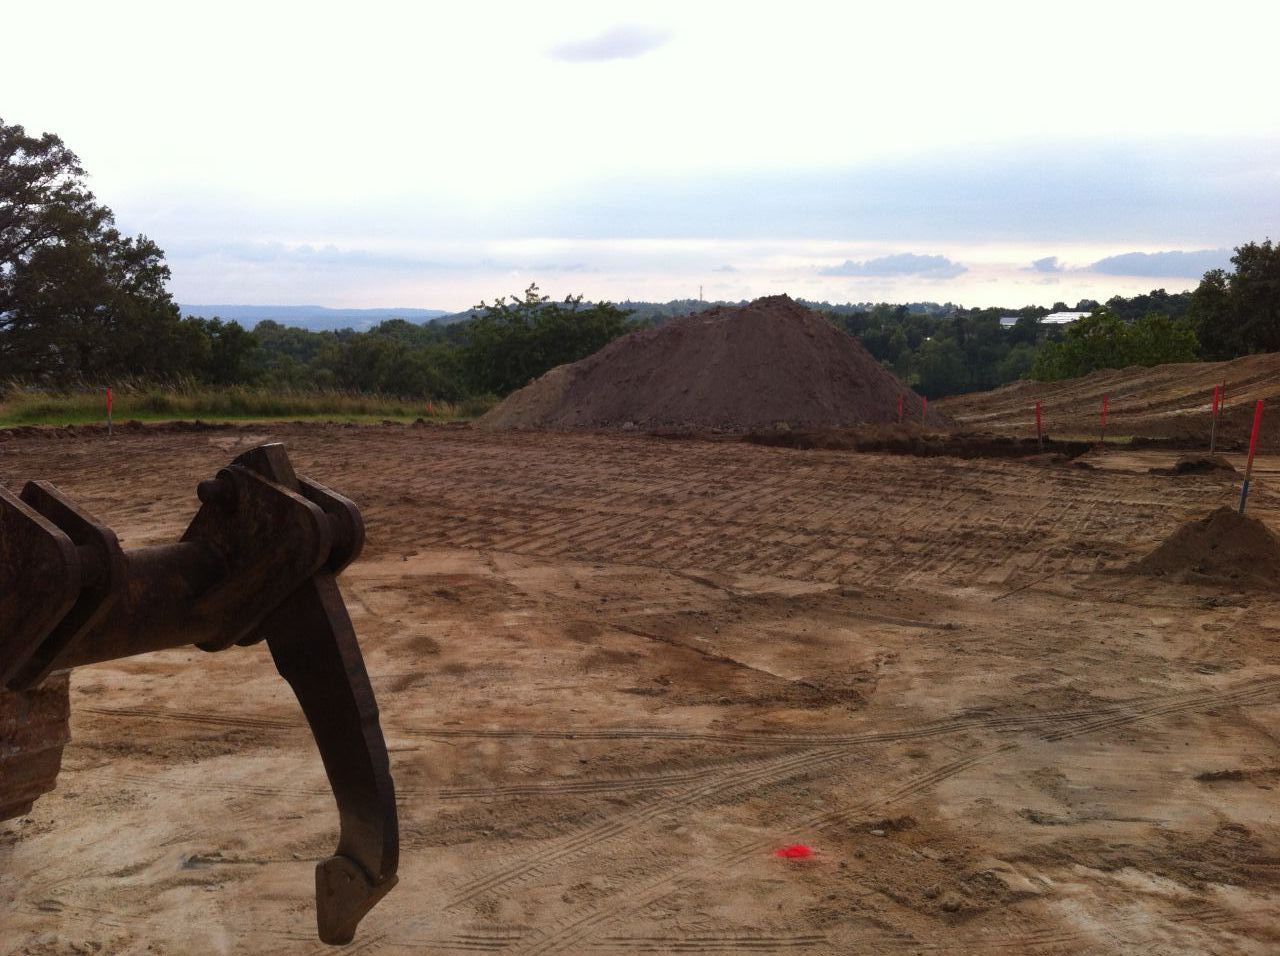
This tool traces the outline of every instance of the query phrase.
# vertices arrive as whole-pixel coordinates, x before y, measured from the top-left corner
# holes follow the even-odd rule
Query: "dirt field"
[[[993,391],[942,399],[936,406],[963,428],[1009,434],[1035,436],[1034,405],[1041,399],[1045,432],[1058,438],[1098,436],[1102,396],[1109,396],[1108,435],[1158,437],[1208,445],[1213,385],[1226,383],[1226,400],[1219,425],[1220,447],[1246,447],[1256,400],[1268,400],[1269,412],[1265,415],[1260,445],[1273,451],[1280,450],[1280,427],[1274,401],[1280,394],[1280,353],[1249,355],[1229,362],[1187,363],[1099,371],[1080,378],[1051,383],[1021,381]]]
[[[348,953],[735,953],[1277,953],[1280,934],[1280,592],[1213,591],[1120,572],[1188,518],[1235,499],[1231,476],[1152,477],[1172,453],[1108,453],[1095,470],[1014,462],[871,455],[626,436],[510,434],[464,430],[293,426],[270,430],[18,440],[0,445],[0,482],[48,477],[117,529],[127,547],[174,540],[195,508],[194,485],[241,450],[272,437],[286,441],[300,470],[349,495],[364,508],[370,546],[342,580],[382,709],[402,813],[402,882],[365,921]],[[181,650],[75,672],[73,734],[59,786],[25,819],[0,826],[0,953],[326,953],[313,936],[312,866],[333,849],[337,820],[319,761],[292,696],[260,646],[213,655]],[[1251,510],[1280,529],[1280,458],[1262,459]],[[773,851],[794,842],[814,847],[812,860],[777,859]]]

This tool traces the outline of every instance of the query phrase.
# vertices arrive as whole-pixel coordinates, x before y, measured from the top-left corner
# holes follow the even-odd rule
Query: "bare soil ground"
[[[241,450],[270,438],[286,441],[298,467],[362,505],[370,546],[342,580],[382,709],[402,811],[402,882],[363,924],[350,953],[981,953],[1268,954],[1280,949],[1280,592],[1187,586],[1124,571],[1187,520],[1235,500],[1231,474],[1151,476],[1175,455],[1149,451],[1089,455],[1092,471],[1060,464],[877,455],[614,435],[293,426],[272,429],[15,439],[0,446],[0,482],[50,478],[115,527],[128,547],[175,539],[195,508],[194,486]],[[22,820],[0,826],[0,953],[323,953],[313,934],[312,865],[333,848],[337,819],[315,750],[289,691],[261,646],[214,655],[178,650],[75,672],[73,733],[59,787]],[[1280,458],[1256,468],[1251,512],[1280,529]],[[775,849],[798,842],[817,850],[810,860],[777,859]]]
[[[1227,362],[1189,363],[1101,371],[1079,378],[1050,383],[1023,381],[988,392],[942,399],[935,404],[962,429],[1035,436],[1034,405],[1040,399],[1045,432],[1057,438],[1096,437],[1099,432],[1102,395],[1109,396],[1108,435],[1157,438],[1203,446],[1208,445],[1213,385],[1225,383],[1226,402],[1219,425],[1219,448],[1246,447],[1256,400],[1268,400],[1269,412],[1264,416],[1261,445],[1272,450],[1280,449],[1280,429],[1274,399],[1280,395],[1280,353],[1247,356]]]

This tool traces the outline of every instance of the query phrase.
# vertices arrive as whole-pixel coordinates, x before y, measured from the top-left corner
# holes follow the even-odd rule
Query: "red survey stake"
[[[1221,387],[1215,383],[1213,394],[1211,422],[1210,454],[1214,453],[1216,449],[1216,430],[1219,413],[1220,397]]]
[[[1253,421],[1245,476],[1243,481],[1239,506],[1239,513],[1244,515],[1249,488],[1257,441],[1259,433],[1263,407],[1263,402],[1260,398],[1256,403]]]

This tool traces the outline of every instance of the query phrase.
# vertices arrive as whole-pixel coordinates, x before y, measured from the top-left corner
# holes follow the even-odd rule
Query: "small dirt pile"
[[[1171,468],[1152,468],[1148,470],[1152,474],[1172,476],[1186,475],[1209,474],[1233,475],[1237,473],[1233,465],[1224,457],[1220,455],[1201,454],[1181,455]]]
[[[920,422],[921,399],[876,361],[858,341],[784,295],[759,299],[742,307],[721,307],[670,321],[663,326],[622,337],[584,360],[554,369],[513,394],[479,420],[479,426],[497,428],[707,428],[736,432],[785,425],[793,427],[829,427],[896,422],[899,396],[904,399],[904,418]],[[945,417],[930,408],[925,425],[940,429],[948,424]]]
[[[1259,520],[1242,515],[1231,507],[1221,507],[1206,517],[1187,522],[1156,550],[1138,562],[1135,569],[1138,573],[1156,576],[1168,576],[1187,583],[1213,583],[1269,589],[1280,589],[1280,538]]]

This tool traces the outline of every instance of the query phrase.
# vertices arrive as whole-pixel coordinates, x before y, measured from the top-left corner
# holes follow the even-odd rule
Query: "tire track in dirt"
[[[825,945],[829,940],[824,934],[807,934],[790,936],[763,934],[756,935],[744,931],[735,934],[690,936],[616,937],[601,941],[593,950],[626,953],[698,953],[731,955],[737,953],[786,953],[798,950],[811,951],[815,945]],[[445,939],[414,939],[408,943],[415,951],[444,952],[501,952],[528,938],[528,931],[516,935],[461,934]]]
[[[821,766],[849,760],[861,755],[843,748],[831,748],[790,754],[766,760],[744,773],[738,768],[726,768],[708,779],[680,793],[660,797],[612,816],[597,825],[578,831],[531,855],[458,887],[445,905],[445,909],[455,909],[485,894],[518,881],[522,881],[607,840],[611,840],[631,833],[657,816],[728,798],[741,792],[757,792]]]
[[[791,936],[740,934],[706,935],[682,937],[663,936],[653,937],[614,937],[600,941],[605,949],[636,953],[698,953],[727,954],[751,952],[776,953],[791,950],[810,950],[815,946],[828,944],[828,937],[823,934],[808,934]]]
[[[512,740],[517,739],[702,742],[751,746],[813,747],[839,744],[850,745],[912,739],[972,729],[1012,727],[1075,720],[1085,720],[1120,711],[1118,706],[1024,715],[960,715],[916,727],[897,730],[836,734],[788,734],[779,732],[687,731],[657,727],[553,730],[526,728],[407,728],[390,725],[383,727],[388,737],[403,736],[430,739],[479,739]],[[85,708],[79,710],[97,715],[127,719],[172,720],[203,724],[289,731],[306,731],[305,723],[233,716],[203,712],[122,708]]]
[[[196,782],[164,779],[164,788],[194,793],[224,793],[234,796],[250,795],[268,797],[299,797],[332,798],[332,791],[326,786],[309,787],[295,786],[277,786],[241,783],[223,783],[207,781]],[[148,789],[156,786],[156,775],[127,772],[107,772],[95,771],[94,776]]]
[[[913,728],[854,734],[800,735],[665,731],[641,728],[593,731],[493,730],[448,728],[396,731],[407,736],[483,739],[622,740],[698,742],[778,747],[806,752],[819,748],[849,748],[925,739],[980,730],[1026,732],[1044,725],[1067,724],[1066,733],[1074,733],[1073,727],[1104,728],[1119,720],[1126,723],[1136,711],[1131,705],[1024,715],[964,715]],[[745,761],[732,760],[714,766],[680,773],[639,776],[536,781],[526,783],[432,789],[398,788],[398,797],[432,797],[443,800],[488,799],[530,795],[623,793],[701,783],[740,771]],[[299,729],[293,723],[195,712],[92,708],[93,713],[103,716],[165,720],[291,730]],[[164,785],[192,792],[250,793],[259,796],[328,796],[329,788],[166,780]],[[1186,701],[1183,696],[1147,705],[1168,713],[1210,701],[1229,703],[1229,698],[1199,694]],[[149,788],[156,779],[143,773],[118,773],[112,779]],[[1048,740],[1062,739],[1063,731],[1043,736]],[[745,762],[763,763],[758,757]]]
[[[633,508],[625,511],[600,507],[599,501],[568,501],[562,491],[539,494],[513,508],[506,497],[493,500],[494,507],[505,506],[512,512],[502,524],[508,533],[490,532],[473,522],[466,537],[451,536],[447,544],[524,554],[551,560],[573,554],[582,558],[665,568],[698,568],[711,565],[722,571],[767,569],[781,577],[796,577],[796,568],[820,566],[812,557],[827,550],[840,551],[843,539],[863,525],[851,514],[835,528],[824,518],[815,528],[788,522],[774,509],[768,521],[737,519],[687,506],[665,509],[656,515],[637,516]],[[898,548],[881,555],[866,555],[850,579],[866,582],[904,574],[908,577],[932,573],[964,585],[1002,570],[1008,575],[1011,563],[1040,537],[1033,534],[992,561],[974,561],[980,549],[972,538],[972,530],[959,513],[941,528],[933,527],[927,567],[920,567],[913,550]],[[911,516],[933,501],[922,495],[908,507],[887,510],[880,533],[899,541],[918,539],[923,529]],[[476,501],[458,497],[455,489],[453,498],[442,503],[462,510],[476,510]],[[1070,556],[1059,556],[1047,563],[1063,571],[1070,565]],[[678,553],[656,545],[672,538],[682,542]],[[1052,502],[1040,502],[1040,517],[1046,509],[1058,515]],[[1035,516],[1022,514],[1019,523],[1035,520]],[[798,579],[813,579],[812,572]]]
[[[614,919],[634,913],[674,892],[690,888],[704,877],[770,849],[776,842],[771,838],[758,838],[718,854],[708,860],[682,867],[648,882],[642,889],[629,889],[623,906],[611,910],[594,903],[559,921],[559,927],[526,946],[518,946],[511,951],[532,956],[543,956],[572,950]],[[931,789],[977,765],[1022,747],[1016,740],[957,759],[875,797],[845,809],[820,813],[789,822],[784,828],[791,832],[824,832],[835,827],[846,829],[854,819],[879,811]],[[1280,678],[1250,682],[1232,691],[1196,695],[1173,703],[1149,703],[1120,714],[1074,726],[1041,738],[1056,742],[1164,716],[1218,706],[1242,706],[1268,698],[1280,690]]]
[[[560,925],[526,946],[516,945],[511,952],[537,956],[566,952],[581,952],[580,946],[602,928],[620,917],[633,914],[676,892],[691,888],[713,873],[770,849],[777,841],[772,837],[756,839],[715,855],[710,859],[685,866],[651,880],[641,887],[628,889],[625,902],[620,907],[607,909],[594,904],[558,921]],[[826,814],[778,824],[789,832],[822,831],[853,814],[863,815],[925,790],[980,763],[1016,748],[1016,744],[1008,743],[999,747],[953,761],[882,795],[863,802],[837,814]]]
[[[558,864],[602,842],[628,834],[657,817],[704,802],[727,798],[738,792],[756,792],[799,776],[821,765],[852,760],[857,754],[841,749],[802,752],[768,760],[754,772],[743,774],[725,772],[701,785],[678,794],[660,797],[617,814],[596,825],[575,832],[538,851],[488,874],[460,885],[442,907],[443,911],[456,910],[482,896],[502,888],[525,882]],[[375,951],[407,922],[416,922],[416,917],[406,917],[349,946],[347,953]],[[316,956],[326,951],[316,950]]]
[[[587,831],[574,834],[550,853],[506,868],[462,886],[448,907],[457,907],[501,886],[535,877],[547,867],[600,842],[622,836],[659,815],[730,797],[741,791],[760,791],[825,764],[831,768],[852,758],[849,747],[982,728],[1030,729],[1047,724],[1067,722],[1068,726],[1040,736],[1051,742],[1210,706],[1248,705],[1275,693],[1280,681],[1273,678],[1223,691],[1174,695],[1128,704],[1025,717],[962,717],[920,728],[856,735],[833,735],[818,739],[842,745],[767,760],[757,773],[742,774],[732,765],[681,794],[635,808],[628,819],[612,818]],[[862,805],[801,823],[819,831],[846,822],[850,814],[864,814],[880,806],[904,800],[997,755],[1016,748],[1012,743],[956,760]],[[177,712],[177,720],[296,729],[296,724],[280,721]],[[732,863],[766,849],[773,841],[756,841],[718,859],[718,864]],[[449,727],[442,736],[518,737],[531,735],[515,731],[467,731]],[[600,918],[572,926],[578,928],[562,941],[569,947],[613,911],[601,911]],[[96,709],[111,715],[165,719],[176,715],[169,712],[136,712],[126,709]],[[814,746],[814,737],[766,737],[771,744]],[[653,890],[655,899],[683,885],[667,876]],[[542,732],[537,735],[561,738],[590,737],[592,733]],[[557,952],[564,948],[531,948],[530,952]],[[616,736],[616,732],[595,732],[596,739]],[[758,743],[761,735],[740,735]]]
[[[1002,939],[993,939],[990,935],[959,937],[962,942],[985,948],[1018,952],[1054,947],[1077,946],[1080,942],[1097,935],[1086,930],[1048,928]],[[1211,906],[1193,912],[1167,914],[1164,921],[1177,924],[1194,924],[1198,926],[1229,927],[1239,922],[1242,914],[1234,914],[1220,908]],[[951,953],[956,951],[956,940],[943,943],[915,941],[904,941],[901,945],[917,951]],[[1145,926],[1150,924],[1150,916],[1114,915],[1107,919],[1107,927]]]
[[[107,717],[167,721],[174,721],[257,730],[281,730],[285,731],[306,730],[306,724],[300,713],[297,721],[282,720],[196,711],[162,710],[143,708],[78,706],[75,712]]]
[[[1054,742],[1158,717],[1218,706],[1242,706],[1263,700],[1280,690],[1280,678],[1264,678],[1247,684],[1232,691],[1204,693],[1165,703],[1151,703],[1141,707],[1128,708],[1116,714],[1102,716],[1092,721],[1045,735],[1044,740]]]
[[[719,765],[686,772],[646,776],[556,781],[543,781],[520,784],[465,788],[448,788],[437,791],[436,796],[441,800],[486,799],[536,795],[560,795],[637,792],[642,790],[665,789],[688,784],[696,784],[725,773],[725,766]]]
[[[524,883],[552,867],[604,841],[627,835],[658,816],[728,799],[740,792],[756,793],[823,766],[833,771],[859,754],[844,747],[806,752],[772,760],[755,775],[713,779],[701,786],[669,797],[665,795],[558,840],[549,851],[543,847],[535,854],[458,887],[443,909],[457,909],[496,889]],[[568,952],[613,919],[632,914],[674,892],[687,889],[714,872],[771,849],[775,839],[763,838],[739,845],[712,858],[660,876],[637,891],[629,889],[622,909],[603,909],[593,905],[561,919],[553,932],[539,931],[513,945],[512,952],[534,954]],[[1034,716],[1020,725],[1026,729],[1065,720],[1070,726],[1057,733],[1037,735],[1037,739],[1058,741],[1127,724],[1212,706],[1238,706],[1263,700],[1280,689],[1280,678],[1257,680],[1229,691],[1166,696],[1132,704]],[[1022,747],[1014,740],[959,758],[875,797],[838,811],[828,811],[788,823],[787,830],[824,832],[834,827],[847,829],[854,818],[880,811],[931,789],[977,765]],[[348,952],[375,950],[405,923],[404,919],[355,944]],[[919,731],[890,732],[892,740],[944,733],[945,722]],[[1018,717],[980,718],[979,726],[1018,727]]]

